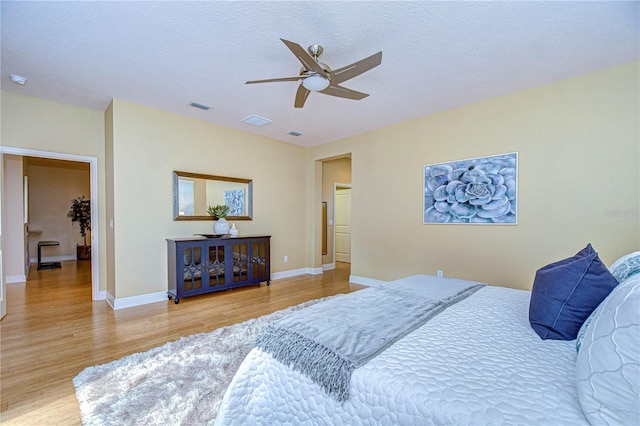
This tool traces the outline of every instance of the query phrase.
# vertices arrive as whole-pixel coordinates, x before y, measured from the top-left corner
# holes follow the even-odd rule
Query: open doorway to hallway
[[[8,284],[26,283],[30,270],[37,270],[38,256],[38,242],[51,241],[59,243],[41,247],[41,261],[61,262],[63,268],[66,261],[72,260],[76,263],[76,244],[83,244],[85,239],[81,237],[79,227],[67,216],[73,199],[83,195],[90,199],[95,195],[96,201],[90,204],[91,220],[91,229],[96,230],[98,226],[97,186],[97,158],[8,147],[0,147],[0,156],[3,164],[2,189],[3,197],[2,222],[3,228],[4,253],[1,271],[3,279],[1,283],[3,295]],[[96,233],[87,235],[87,241],[94,249],[85,269],[90,271],[90,293],[89,300],[99,300],[104,298],[99,290],[98,238]],[[10,171],[6,170],[7,160],[13,163]],[[8,205],[20,207],[14,211],[7,208]],[[13,179],[7,179],[8,172],[14,174]]]
[[[90,240],[90,224],[83,237],[77,222],[73,222],[68,215],[73,201],[80,197],[91,198],[90,163],[83,162],[6,154],[3,157],[3,193],[9,207],[3,211],[6,236],[5,259],[6,283],[10,285],[26,282],[36,273],[40,279],[59,274],[53,269],[59,269],[73,261],[75,270],[77,262],[87,262],[86,269],[90,271],[91,257],[78,257],[78,246],[86,246],[86,237]],[[91,300],[91,294],[87,297]]]
[[[350,221],[351,213],[351,157],[349,153],[341,156],[322,160],[322,201],[327,207],[326,221],[323,221],[323,235],[326,235],[326,251],[323,251],[322,260],[322,267],[324,271],[335,269],[338,262],[351,263],[351,225]]]

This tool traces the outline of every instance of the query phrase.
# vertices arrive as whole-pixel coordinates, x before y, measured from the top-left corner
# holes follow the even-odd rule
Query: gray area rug
[[[205,333],[188,336],[142,353],[133,354],[112,362],[87,368],[73,379],[80,408],[83,425],[168,425],[192,425],[211,424],[217,415],[225,390],[242,362],[252,347],[256,337],[269,323],[327,298],[313,300],[260,317]]]

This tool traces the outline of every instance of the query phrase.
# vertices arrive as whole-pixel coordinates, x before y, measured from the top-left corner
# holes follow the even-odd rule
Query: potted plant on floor
[[[87,232],[91,230],[91,212],[90,201],[83,196],[73,199],[70,210],[67,215],[71,219],[72,223],[78,222],[80,229],[80,235],[83,237],[84,245],[76,245],[77,257],[78,260],[91,260],[91,246],[87,244],[86,236]]]

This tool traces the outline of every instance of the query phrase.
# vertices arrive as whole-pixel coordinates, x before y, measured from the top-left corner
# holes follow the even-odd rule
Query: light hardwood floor
[[[37,271],[33,264],[27,284],[7,284],[7,315],[0,323],[0,422],[4,425],[80,425],[79,410],[72,379],[86,367],[105,363],[133,353],[147,350],[184,336],[213,330],[220,327],[263,315],[316,298],[354,291],[364,287],[348,283],[349,265],[338,263],[337,269],[317,276],[307,275],[271,281],[269,288],[265,284],[189,298],[182,299],[178,305],[168,301],[114,311],[103,301],[91,302],[90,262],[66,261],[61,269]]]

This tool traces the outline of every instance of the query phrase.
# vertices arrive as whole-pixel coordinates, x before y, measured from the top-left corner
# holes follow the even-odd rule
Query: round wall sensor
[[[18,75],[12,74],[10,77],[12,81],[18,84],[23,85],[26,83],[27,79],[24,77]]]

